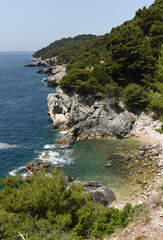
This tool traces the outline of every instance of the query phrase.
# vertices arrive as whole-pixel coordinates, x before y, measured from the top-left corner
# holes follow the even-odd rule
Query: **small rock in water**
[[[49,153],[48,155],[47,151],[43,157],[45,160],[45,158],[49,158]]]
[[[108,163],[104,166],[107,167],[112,167],[112,164],[110,163]]]

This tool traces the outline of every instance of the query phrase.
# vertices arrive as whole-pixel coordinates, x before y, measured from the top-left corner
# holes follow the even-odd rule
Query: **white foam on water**
[[[27,173],[23,173],[21,174],[24,179],[27,175]]]
[[[45,144],[43,148],[46,149],[55,149],[56,148],[56,144],[46,144],[46,146]]]
[[[19,171],[20,171],[26,168],[26,166],[22,166],[9,172],[9,176],[10,175],[15,177]]]
[[[61,150],[58,152],[50,150],[45,151],[41,152],[38,158],[40,160],[45,162],[46,161],[50,162],[53,165],[57,165],[61,167],[65,166],[63,165],[72,164],[74,162],[72,157],[71,156],[72,150],[64,149],[64,152],[63,149],[59,149]]]
[[[0,142],[0,150],[8,149],[12,148],[16,148],[21,147],[15,144],[11,145],[12,144],[4,143]]]
[[[61,131],[59,132],[61,136],[62,135],[63,135],[67,133],[69,131]]]
[[[62,167],[66,165],[73,164],[74,162],[72,155],[73,150],[69,148],[58,148],[57,151],[52,150],[57,147],[59,146],[55,144],[46,144],[44,147],[44,149],[48,149],[46,150],[41,152],[38,157],[37,160],[39,160],[45,162],[49,162],[53,165],[58,165],[56,166]],[[22,166],[9,172],[9,176],[10,175],[14,177],[20,172],[23,177],[26,177],[27,173],[24,171],[21,170],[25,170],[26,166]],[[61,147],[60,145],[59,147]]]

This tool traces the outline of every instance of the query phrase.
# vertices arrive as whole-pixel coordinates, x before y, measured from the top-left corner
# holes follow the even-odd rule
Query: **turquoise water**
[[[0,101],[0,108],[1,112],[0,119],[0,175],[1,179],[9,174],[14,176],[18,173],[24,172],[25,165],[34,159],[51,162],[52,166],[56,166],[63,169],[65,174],[73,177],[79,180],[95,180],[111,188],[115,192],[117,197],[125,195],[126,191],[132,193],[135,183],[132,179],[137,170],[134,168],[130,169],[126,163],[118,153],[125,153],[128,151],[136,151],[138,142],[135,138],[120,140],[114,138],[80,141],[69,147],[63,147],[56,142],[57,138],[65,132],[59,132],[53,128],[52,123],[47,112],[47,95],[56,90],[47,87],[43,80],[47,76],[36,74],[37,68],[25,68],[24,65],[27,64],[26,59],[30,58],[31,54],[0,54],[0,84],[1,88]],[[111,167],[106,167],[106,163],[111,163]]]
[[[63,169],[66,175],[73,177],[78,180],[85,181],[97,181],[102,184],[111,188],[116,194],[117,198],[122,198],[127,195],[131,195],[136,189],[140,189],[140,186],[136,183],[137,177],[139,178],[140,176],[136,176],[138,172],[139,165],[135,165],[135,167],[131,168],[128,167],[129,162],[124,160],[124,157],[120,156],[123,154],[133,153],[137,151],[138,147],[138,140],[134,138],[126,139],[122,140],[110,137],[106,139],[98,139],[90,140],[78,141],[70,147],[64,148],[57,144],[47,145],[44,147],[46,148],[42,153],[40,157],[42,160],[51,162],[57,166]],[[111,167],[106,167],[107,163],[111,163]],[[142,173],[141,177],[143,177]]]

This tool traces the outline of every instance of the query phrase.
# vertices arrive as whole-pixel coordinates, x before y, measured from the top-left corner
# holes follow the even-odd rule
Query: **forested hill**
[[[68,44],[62,45],[63,40],[57,41],[45,48],[35,53],[35,56],[42,56],[43,59],[47,57],[58,56],[58,60],[57,64],[67,63],[67,73],[60,82],[61,87],[66,89],[69,91],[76,91],[82,94],[104,94],[109,96],[114,94],[122,98],[129,109],[133,109],[136,107],[154,110],[161,116],[163,109],[163,22],[163,0],[157,0],[148,8],[139,9],[132,20],[124,22],[123,24],[112,29],[110,33],[95,38],[94,36],[90,35],[89,41],[76,42],[71,39],[74,44]],[[62,47],[58,47],[60,42]]]
[[[49,57],[56,56],[60,54],[65,51],[67,50],[65,49],[73,48],[73,45],[78,46],[78,45],[82,45],[91,41],[92,39],[93,41],[96,37],[96,35],[88,34],[82,34],[84,35],[79,35],[74,37],[74,38],[71,37],[67,38],[63,38],[60,40],[58,40],[50,44],[48,45],[50,46],[45,47],[34,53],[33,57],[42,57],[44,59]]]

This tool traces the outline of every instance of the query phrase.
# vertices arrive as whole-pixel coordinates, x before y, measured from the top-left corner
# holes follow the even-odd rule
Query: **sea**
[[[74,144],[68,147],[64,147],[57,143],[57,138],[65,133],[57,131],[53,126],[48,114],[47,101],[47,95],[50,93],[55,93],[55,89],[47,87],[44,80],[47,76],[35,73],[41,68],[35,67],[23,67],[28,63],[27,59],[31,58],[31,53],[1,53],[0,56],[0,178],[4,178],[9,175],[14,177],[17,174],[25,174],[25,165],[34,161],[49,161],[52,167],[62,169],[66,175],[73,177],[78,180],[85,181],[97,181],[102,184],[109,187],[115,192],[117,197],[122,197],[127,191],[132,195],[133,186],[137,186],[134,181],[134,177],[137,172],[135,168],[128,168],[126,164],[123,160],[121,154],[131,151],[136,151],[138,148],[138,140],[133,138],[120,140],[115,138],[97,139],[92,140],[78,141]],[[105,165],[111,161],[111,168]]]

